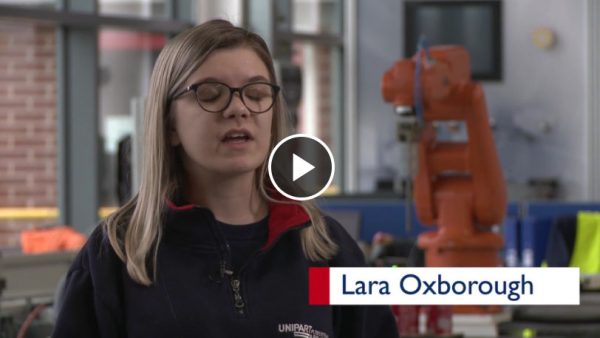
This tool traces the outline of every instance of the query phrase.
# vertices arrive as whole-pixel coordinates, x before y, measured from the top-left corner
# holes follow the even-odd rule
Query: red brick
[[[5,198],[0,197],[0,207],[7,208],[20,207],[24,207],[28,205],[28,202],[32,199],[28,197],[13,197],[15,196],[8,197],[8,195],[7,194]]]
[[[9,62],[5,60],[0,60],[0,72],[5,73],[12,69],[12,63]]]
[[[38,180],[40,183],[45,182],[55,181],[56,180],[56,176],[46,172],[43,168],[43,163],[46,161],[35,161],[38,163],[30,164],[29,165],[29,171],[24,172],[27,178],[29,178],[33,180]],[[36,169],[33,165],[37,165],[38,167],[37,166],[38,171],[31,169]],[[16,163],[15,165],[15,171],[17,168]]]
[[[38,187],[29,187],[22,186],[18,187],[14,187],[13,192],[16,197],[23,196],[32,196],[45,195],[45,189]]]
[[[0,149],[10,149],[14,147],[14,138],[0,135]]]
[[[51,46],[55,42],[53,34],[43,34],[43,32],[37,32],[37,34],[33,33],[25,35],[15,35],[11,37],[10,42],[14,45],[33,46],[31,45]]]
[[[51,207],[58,207],[58,202],[57,197],[55,193],[52,194],[50,194],[46,197],[41,197],[41,195],[39,199],[35,199],[38,206]]]
[[[14,135],[15,144],[38,144],[42,146],[42,148],[46,148],[49,146],[56,144],[56,133],[36,133],[28,137],[26,134]],[[56,148],[55,146],[51,148]]]
[[[56,108],[57,103],[55,98],[49,98],[51,99],[40,97],[33,97],[33,107],[34,109],[43,108]]]
[[[16,149],[0,149],[0,156],[3,160],[8,159],[23,159],[23,160],[27,158],[27,153]]]
[[[15,111],[13,116],[14,120],[17,124],[21,123],[25,123],[27,125],[32,122],[40,123],[45,125],[47,119],[44,113],[40,111],[23,110],[21,111]]]
[[[0,51],[0,60],[1,58],[12,59],[22,59],[26,58],[27,54],[27,50],[25,49],[10,47],[3,47]]]
[[[55,34],[44,34],[37,37],[41,40],[37,41],[36,42],[36,46],[39,46],[47,48],[52,48],[54,51],[56,48],[56,43]]]
[[[29,198],[25,200],[17,201],[12,201],[4,207],[56,207],[57,203],[55,198],[43,197],[37,196],[35,199]]]
[[[31,119],[26,117],[22,120],[24,120],[22,124],[27,126],[28,130],[34,130],[42,129],[50,127],[55,127],[55,123],[52,122],[54,121],[49,122],[45,121],[47,120],[45,114],[43,114],[43,112],[38,110],[39,114],[42,118],[38,119],[34,118],[35,114],[35,113],[30,115]],[[14,118],[16,119],[17,117],[15,114]]]
[[[44,59],[54,58],[56,54],[56,53],[55,49],[41,48],[33,51],[32,55],[34,60],[39,58]]]
[[[27,83],[27,77],[22,75],[10,74],[0,73],[0,82],[15,84],[18,83],[23,84]]]
[[[30,45],[33,50],[41,52],[54,52],[56,49],[54,45],[52,44],[42,44],[38,45]],[[52,56],[54,55],[53,53]]]
[[[32,78],[33,81],[36,82],[52,82],[56,81],[56,75],[52,74],[34,74]],[[0,79],[1,81],[1,77]]]
[[[56,158],[57,154],[55,150],[50,150],[42,148],[41,149],[33,148],[34,149],[30,149],[33,158],[46,160],[48,159],[52,159]]]
[[[56,170],[52,170],[52,166],[57,160],[55,156],[55,158],[36,160],[34,163],[45,166],[46,168],[47,169],[43,172],[47,175],[51,175],[50,176],[56,177]],[[51,150],[56,151],[55,147]]]
[[[42,172],[47,172],[47,166],[46,161],[39,162],[39,161],[34,163],[30,162],[18,162],[14,164],[14,170],[18,172],[24,171],[22,172],[32,173],[36,174]]]
[[[10,84],[11,89],[15,92],[23,91],[32,89],[36,89],[41,88],[39,89],[46,90],[48,86],[49,87],[54,87],[57,85],[53,83],[18,83],[16,84]]]
[[[56,111],[52,109],[48,109],[45,113],[46,119],[46,123],[53,126],[56,126],[57,122],[57,116]]]
[[[0,124],[0,133],[11,133],[16,134],[21,133],[25,133],[28,131],[27,130],[26,126],[20,125],[6,125]]]
[[[8,123],[8,121],[13,119],[13,111],[8,109],[4,109],[0,110],[0,125]]]
[[[0,100],[0,109],[19,108],[23,107],[25,105],[24,104],[23,100],[11,99]]]
[[[37,124],[37,123],[31,126],[31,129],[34,134],[43,133],[56,133],[56,126],[52,124],[47,124],[49,123],[45,122],[42,124]]]
[[[31,87],[29,88],[18,88],[13,89],[13,91],[14,95],[18,97],[27,96],[32,96],[43,97],[47,94],[47,90],[45,88],[41,87]]]
[[[27,138],[20,138],[14,140],[14,146],[17,147],[43,147],[47,146],[48,142],[48,141],[44,139],[34,138],[31,139]]]
[[[24,104],[22,107],[16,108],[11,109],[10,111],[16,115],[21,114],[38,114],[42,115],[47,110],[45,109],[34,109],[30,107],[27,107],[27,104]],[[27,99],[23,98],[19,99],[26,103],[26,101],[30,101]]]
[[[25,186],[28,180],[24,177],[12,177],[8,176],[10,177],[4,177],[0,178],[0,189],[5,190],[3,191],[8,191],[12,189],[20,188]]]
[[[24,181],[27,179],[28,173],[22,172],[18,172],[14,171],[13,174],[5,176],[0,177],[0,182],[8,182],[12,180],[15,181]],[[15,164],[16,163],[12,163],[13,167]]]
[[[0,133],[0,140],[5,140],[14,138],[14,135],[11,133]]]
[[[51,177],[47,175],[33,175],[32,178],[33,184],[37,186],[40,185],[54,185],[58,182],[56,177]],[[46,189],[46,193],[48,192]]]
[[[22,61],[15,62],[12,64],[12,68],[16,71],[42,71],[46,69],[47,67],[47,62],[39,60],[31,61],[22,60]]]
[[[35,42],[35,36],[32,34],[13,34],[10,36],[9,43],[12,45],[23,45],[23,47],[27,47]]]

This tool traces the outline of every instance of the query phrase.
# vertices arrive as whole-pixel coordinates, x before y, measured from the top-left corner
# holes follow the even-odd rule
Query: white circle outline
[[[298,133],[288,136],[283,139],[274,147],[269,156],[268,165],[268,171],[271,182],[274,186],[276,190],[286,197],[295,200],[300,201],[304,201],[309,200],[315,198],[323,193],[330,185],[333,179],[335,171],[335,164],[333,156],[331,151],[327,145],[323,141],[316,137],[311,135]],[[318,192],[310,196],[304,197],[299,197],[291,195],[287,193],[280,188],[275,181],[273,177],[272,170],[272,161],[275,153],[279,148],[282,144],[289,140],[300,137],[309,138],[316,141],[324,147],[327,152],[331,162],[332,168],[330,176],[328,181],[324,187]]]

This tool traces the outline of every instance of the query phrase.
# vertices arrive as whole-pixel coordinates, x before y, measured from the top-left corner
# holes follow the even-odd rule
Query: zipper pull
[[[238,279],[233,279],[231,280],[231,284],[234,294],[234,305],[237,310],[240,314],[244,314],[244,310],[245,304],[242,297],[240,293],[240,280]]]
[[[233,271],[227,268],[227,265],[225,260],[221,260],[220,265],[220,272],[222,279],[225,275],[230,276],[234,275],[233,274]]]

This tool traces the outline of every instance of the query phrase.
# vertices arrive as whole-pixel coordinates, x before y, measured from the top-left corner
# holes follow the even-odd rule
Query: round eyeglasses
[[[185,90],[174,96],[171,100],[172,101],[190,92],[194,92],[198,105],[207,112],[214,113],[222,112],[228,107],[231,102],[235,92],[239,93],[242,102],[249,111],[256,114],[268,111],[274,104],[280,88],[279,86],[266,82],[253,82],[246,84],[241,87],[232,87],[220,82],[211,81],[193,84],[185,88]]]

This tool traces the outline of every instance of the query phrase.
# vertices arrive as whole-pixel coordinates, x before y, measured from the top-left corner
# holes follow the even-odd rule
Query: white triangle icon
[[[293,181],[295,181],[314,169],[315,167],[294,153],[293,156],[292,168],[293,174]]]

